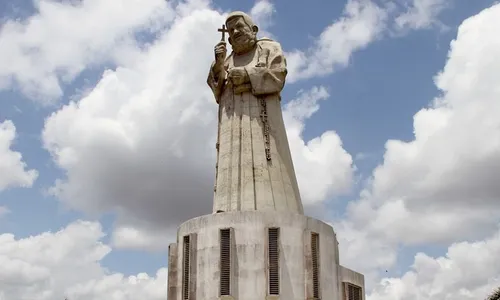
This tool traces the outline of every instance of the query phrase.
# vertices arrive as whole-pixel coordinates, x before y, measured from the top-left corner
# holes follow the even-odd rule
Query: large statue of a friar
[[[287,71],[285,58],[279,43],[267,38],[257,39],[258,28],[249,15],[242,12],[231,12],[221,30],[223,39],[215,46],[215,60],[212,64],[209,72],[208,83],[219,106],[219,116],[217,150],[216,181],[214,189],[214,213],[243,210],[270,210],[303,213],[303,209],[282,116],[280,93],[284,87]],[[227,31],[229,35],[229,42],[232,47],[232,52],[228,57],[224,35]]]

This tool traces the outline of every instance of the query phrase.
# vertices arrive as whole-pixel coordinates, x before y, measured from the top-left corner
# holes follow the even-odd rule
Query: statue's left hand
[[[233,84],[237,86],[248,82],[249,80],[248,74],[244,68],[236,67],[234,67],[228,71],[228,77],[231,81]]]

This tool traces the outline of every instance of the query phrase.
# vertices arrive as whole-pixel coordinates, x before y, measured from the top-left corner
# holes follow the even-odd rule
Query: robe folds
[[[236,86],[228,79],[216,74],[210,69],[207,81],[219,105],[219,119],[218,130],[216,176],[214,191],[214,213],[220,212],[258,210],[285,211],[304,214],[282,115],[280,93],[284,86],[287,72],[286,61],[279,43],[269,39],[259,39],[254,50],[237,56],[234,52],[226,58],[224,66],[226,70],[236,67],[243,67],[248,75],[249,82]]]

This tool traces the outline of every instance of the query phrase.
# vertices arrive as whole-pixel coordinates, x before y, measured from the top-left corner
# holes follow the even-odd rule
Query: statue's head
[[[234,52],[238,54],[246,53],[252,49],[255,45],[257,41],[257,37],[258,27],[254,23],[250,16],[243,12],[239,11],[231,12],[226,19],[226,26],[229,32],[229,42],[232,46]]]

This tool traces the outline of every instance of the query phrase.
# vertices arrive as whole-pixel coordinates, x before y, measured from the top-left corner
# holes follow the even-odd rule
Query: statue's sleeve
[[[213,72],[213,67],[215,63],[216,62],[213,62],[210,68],[207,80],[207,82],[211,89],[213,93],[217,103],[219,102],[219,99],[222,92],[223,84],[224,79],[220,79],[218,75]]]
[[[287,73],[286,64],[286,60],[279,43],[272,41],[264,42],[260,44],[261,47],[259,57],[259,62],[263,62],[263,66],[247,66],[245,68],[249,77],[252,88],[252,92],[255,96],[278,93],[283,89]]]

